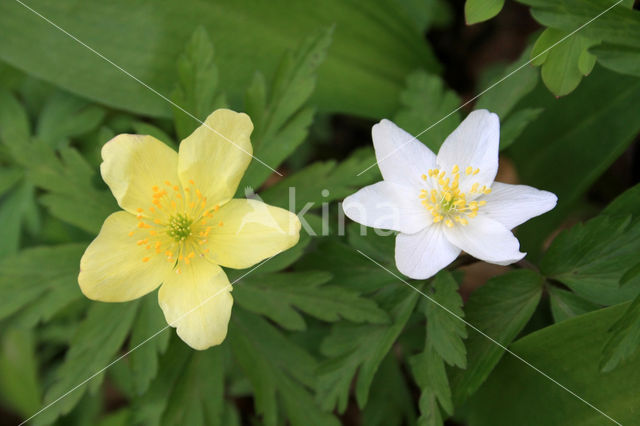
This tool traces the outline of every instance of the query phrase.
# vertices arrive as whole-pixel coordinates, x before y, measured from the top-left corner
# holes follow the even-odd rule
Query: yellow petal
[[[268,205],[257,200],[245,199],[233,199],[222,207],[214,214],[213,219],[217,225],[212,228],[206,246],[210,251],[210,258],[215,262],[223,266],[241,269],[249,267],[264,259],[275,255],[294,246],[298,241],[301,224],[296,215],[286,210]]]
[[[213,112],[206,121],[180,144],[179,153],[179,177],[186,188],[191,180],[207,199],[208,203],[221,205],[232,198],[242,177],[252,158],[252,147],[249,137],[254,127],[248,115],[225,109],[220,109]]]
[[[197,256],[190,265],[182,268],[181,273],[173,272],[165,281],[158,293],[159,304],[163,311],[168,324],[177,328],[177,335],[192,348],[201,350],[220,343],[225,339],[233,301],[231,294],[231,286],[226,275],[220,267]]]
[[[140,231],[136,231],[138,221],[131,213],[120,211],[110,215],[105,221],[99,234],[87,248],[80,262],[80,273],[78,279],[81,290],[88,298],[106,302],[121,302],[136,299],[154,290],[171,270],[172,266],[161,256],[148,255],[149,251],[142,245],[136,244]],[[133,236],[128,235],[133,231]],[[148,261],[143,262],[146,257]]]
[[[174,185],[179,183],[177,173],[178,155],[174,150],[158,140],[150,136],[122,134],[117,136],[105,144],[102,149],[102,156],[101,173],[104,180],[108,185],[120,206],[131,213],[136,214],[138,208],[146,209],[153,206],[153,186],[164,187],[166,181]]]

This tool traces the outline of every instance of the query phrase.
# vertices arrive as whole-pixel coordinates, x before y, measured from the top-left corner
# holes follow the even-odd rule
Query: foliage
[[[630,148],[640,132],[640,14],[629,0],[518,0],[541,26],[515,60],[488,64],[475,60],[469,89],[459,85],[447,51],[451,40],[492,32],[515,8],[503,0],[466,0],[463,16],[470,27],[461,38],[455,34],[463,13],[443,0],[375,0],[364,8],[356,2],[331,0],[311,9],[302,2],[160,2],[35,1],[0,3],[0,350],[0,407],[3,415],[41,425],[319,425],[442,425],[451,418],[457,424],[605,424],[608,418],[629,425],[637,418],[640,349],[640,186],[609,171],[635,156]],[[226,270],[233,284],[234,305],[226,341],[205,351],[190,350],[167,324],[153,292],[134,302],[102,303],[85,299],[76,283],[81,256],[117,203],[100,177],[101,147],[119,133],[151,134],[174,148],[219,106],[246,112],[253,121],[253,159],[235,196],[260,199],[298,214],[304,227],[298,245],[252,270]],[[370,138],[372,121],[388,117],[435,152],[471,109],[495,111],[501,124],[499,176],[556,193],[558,208],[515,229],[527,259],[485,276],[464,255],[428,281],[404,280],[394,265],[394,232],[378,232],[344,220],[340,200],[380,178]]]

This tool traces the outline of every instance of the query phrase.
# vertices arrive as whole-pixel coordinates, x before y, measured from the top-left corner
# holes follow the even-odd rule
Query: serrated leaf
[[[34,194],[34,188],[32,184],[26,181],[23,181],[3,197],[0,206],[0,223],[4,224],[0,228],[0,258],[16,253],[20,245],[21,236],[23,227],[26,223],[26,218],[32,205]]]
[[[634,283],[636,281],[640,278],[640,263],[638,263],[627,270],[623,275],[620,280],[620,286],[624,286],[630,283]]]
[[[550,285],[548,289],[550,298],[551,311],[555,323],[560,322],[591,311],[598,309],[599,305],[592,303],[569,291],[558,288]]]
[[[83,135],[97,128],[101,123],[105,117],[106,111],[97,105],[91,104],[85,100],[65,92],[59,91],[52,96],[48,98],[39,115],[35,131],[35,136],[53,147],[68,144],[68,139]]]
[[[451,398],[451,391],[443,359],[435,350],[427,335],[427,341],[424,352],[414,356],[409,359],[412,371],[417,383],[421,390],[420,398],[418,402],[421,414],[417,424],[424,425],[443,425],[441,409],[449,414],[453,414],[453,406]]]
[[[268,92],[263,76],[257,74],[246,95],[247,112],[252,117],[258,117],[252,138],[254,155],[270,167],[275,169],[287,158],[306,137],[314,114],[314,109],[305,106],[316,86],[316,74],[318,66],[323,62],[332,39],[333,29],[329,28],[309,37],[301,43],[295,52],[285,54],[277,70],[271,87]],[[241,183],[240,188],[247,186],[258,188],[271,173],[269,168],[257,161],[252,161]],[[269,97],[264,96],[269,92]]]
[[[539,302],[542,292],[542,276],[530,270],[517,270],[491,279],[484,285],[472,293],[465,306],[466,320],[496,341],[505,346],[509,345],[522,330],[533,314]],[[504,354],[504,350],[486,337],[474,331],[469,336],[466,341],[467,357],[467,370],[457,370],[451,380],[453,390],[455,405],[459,406],[467,397],[475,392],[486,379]]]
[[[177,60],[177,85],[173,92],[172,99],[178,107],[173,106],[173,113],[176,130],[179,139],[184,139],[189,135],[201,124],[197,121],[203,122],[211,112],[226,105],[225,95],[219,89],[218,69],[214,60],[214,48],[208,33],[204,27],[199,26],[194,31],[183,52]]]
[[[77,282],[77,277],[80,258],[85,248],[84,244],[70,244],[66,245],[34,248],[23,250],[18,254],[0,261],[0,318],[5,318],[21,310],[25,310],[27,305],[41,300],[46,302],[51,302],[51,298],[57,298],[60,293],[66,300],[62,306],[81,296]],[[41,306],[37,313],[38,318],[52,314],[51,307],[59,308],[61,304],[57,303],[51,303],[52,306]]]
[[[53,383],[46,391],[43,403],[47,405],[64,395],[65,396],[33,419],[35,425],[48,424],[59,416],[67,413],[77,404],[88,388],[93,392],[97,390],[104,376],[101,370],[107,366],[122,346],[129,332],[138,308],[138,302],[130,302],[117,304],[95,302],[90,307],[86,318],[82,323],[71,340],[71,345],[65,356],[64,362],[56,371]]]
[[[148,388],[149,384],[156,374],[158,369],[158,358],[166,349],[171,333],[167,327],[165,319],[159,307],[156,294],[152,293],[141,299],[139,309],[132,330],[129,345],[132,351],[129,357],[130,361],[132,385],[134,392],[139,395],[144,393]]]
[[[28,152],[28,159],[24,160],[34,185],[49,191],[41,196],[40,200],[49,210],[52,215],[63,221],[76,226],[94,235],[98,233],[106,217],[117,208],[115,201],[108,191],[98,189],[94,186],[95,172],[82,156],[73,148],[61,148],[59,159],[52,149],[42,143],[33,143]],[[77,208],[82,205],[82,209]]]
[[[497,15],[502,9],[504,5],[504,0],[466,0],[464,8],[466,24],[470,25],[488,20]]]
[[[369,293],[396,281],[391,274],[380,274],[380,268],[357,252],[352,247],[334,240],[321,241],[316,250],[304,256],[295,266],[297,270],[312,270],[325,269],[333,274],[335,278],[329,283],[346,287],[360,293]]]
[[[460,114],[456,111],[460,105],[460,100],[457,94],[446,87],[441,77],[429,74],[423,71],[419,71],[409,75],[406,80],[406,88],[400,95],[401,107],[393,118],[396,124],[414,136],[419,135],[418,139],[427,145],[433,152],[437,152],[447,136],[460,124]]]
[[[238,303],[246,309],[256,313],[263,314],[286,328],[293,330],[302,330],[306,328],[305,321],[297,309],[323,321],[334,322],[342,318],[355,322],[385,323],[389,321],[386,312],[380,309],[373,300],[360,297],[357,293],[342,287],[325,285],[332,277],[330,273],[307,271],[300,273],[283,273],[251,275],[245,278],[242,285],[234,289],[234,296]]]
[[[338,425],[337,420],[330,414],[320,411],[306,387],[312,387],[315,383],[315,373],[317,362],[313,357],[260,317],[240,309],[235,309],[231,320],[229,339],[233,348],[234,356],[251,382],[254,392],[256,411],[262,415],[264,423],[269,426],[278,424],[278,406],[277,401],[281,401],[292,425]]]
[[[403,329],[418,300],[418,293],[399,284],[398,286],[387,289],[376,297],[381,307],[385,308],[392,318],[392,322],[389,326],[379,325],[356,325],[338,324],[332,327],[331,333],[323,342],[321,348],[322,353],[329,358],[320,364],[317,388],[318,392],[317,400],[324,409],[332,409],[337,406],[338,412],[344,412],[350,392],[351,382],[354,376],[358,372],[355,388],[356,399],[361,408],[365,406],[367,402],[372,381],[380,364]]]
[[[372,182],[378,178],[378,173],[366,172],[357,177],[355,173],[375,163],[375,157],[371,148],[363,148],[354,152],[345,160],[339,163],[333,160],[325,162],[317,162],[310,165],[298,172],[281,180],[261,193],[264,200],[270,204],[297,211],[301,210],[305,212],[314,209],[319,208],[322,203],[327,203],[334,200],[342,199],[356,190],[361,186]]]
[[[618,320],[613,325],[608,333],[609,337],[604,346],[600,363],[600,369],[604,372],[608,372],[614,369],[622,362],[632,357],[636,352],[640,344],[640,296],[637,296]]]
[[[462,299],[458,292],[458,284],[449,272],[443,271],[436,275],[432,284],[434,291],[431,296],[439,305],[429,300],[426,306],[427,326],[427,332],[429,343],[438,354],[447,364],[465,369],[466,365],[466,352],[463,340],[468,336],[465,325],[459,318],[464,317],[463,304]]]
[[[629,268],[636,264],[640,250],[640,221],[631,221],[630,217],[617,217],[599,216],[584,224],[579,224],[561,233],[553,242],[542,260],[541,269],[545,275],[560,281],[586,300],[602,305],[609,305],[630,300],[638,294],[640,287],[630,285],[619,287],[620,279]]]

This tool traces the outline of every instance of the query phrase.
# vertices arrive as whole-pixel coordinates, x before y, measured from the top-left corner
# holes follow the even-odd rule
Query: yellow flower
[[[229,280],[219,265],[231,268],[247,268],[295,245],[299,238],[300,222],[295,214],[254,200],[232,198],[251,159],[252,146],[249,138],[254,126],[246,114],[220,109],[211,114],[203,125],[182,141],[178,153],[151,136],[123,134],[106,143],[102,150],[101,174],[123,211],[114,212],[105,221],[99,234],[82,256],[78,281],[82,291],[88,298],[106,302],[123,302],[139,298],[163,284],[158,293],[159,304],[167,321],[187,344],[196,349],[204,349],[221,343],[225,339],[233,301]]]

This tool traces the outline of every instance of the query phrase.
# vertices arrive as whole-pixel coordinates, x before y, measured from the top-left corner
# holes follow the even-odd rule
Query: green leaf
[[[380,364],[402,331],[418,299],[418,293],[400,284],[396,284],[379,295],[376,299],[382,307],[386,309],[392,318],[392,323],[388,325],[358,325],[338,324],[332,327],[331,334],[322,342],[321,351],[328,359],[322,362],[319,368],[318,389],[318,401],[323,408],[329,410],[337,406],[338,412],[344,412],[350,392],[352,380],[357,370],[358,374],[355,386],[355,393],[358,404],[361,408],[365,406],[367,402],[372,381]]]
[[[531,123],[510,149],[522,183],[553,192],[558,196],[558,204],[554,210],[519,227],[518,234],[523,251],[527,251],[534,260],[537,256],[543,241],[562,221],[578,199],[627,147],[640,130],[640,115],[633,113],[633,105],[640,104],[640,80],[626,77],[596,67],[593,73],[569,96],[556,100],[549,96],[543,88],[536,89],[521,104],[526,107],[545,108],[536,121]],[[539,141],[545,141],[543,147]]]
[[[541,269],[544,274],[565,284],[581,297],[591,302],[602,305],[609,305],[627,301],[636,296],[640,290],[640,285],[628,285],[620,287],[619,282],[625,272],[637,263],[640,250],[640,220],[632,222],[630,217],[617,217],[599,216],[584,224],[579,224],[561,233],[554,240],[541,262]]]
[[[166,399],[167,403],[166,408],[163,414],[161,424],[165,426],[191,425],[198,426],[221,424],[222,418],[224,395],[224,383],[222,350],[219,346],[205,351],[192,352],[189,360],[173,387],[171,395]]]
[[[541,65],[542,80],[552,93],[558,96],[563,96],[573,91],[579,84],[583,76],[589,74],[595,64],[596,58],[587,50],[597,42],[597,40],[589,39],[577,33],[565,38],[569,33],[551,28],[547,28],[540,36],[531,51],[531,57],[535,58],[534,65]]]
[[[46,392],[44,400],[44,406],[59,400],[33,419],[35,424],[48,424],[62,414],[68,413],[79,401],[88,388],[93,392],[97,390],[104,376],[101,370],[107,366],[122,346],[130,329],[138,309],[137,301],[117,304],[99,303],[93,303],[90,308],[86,317],[71,340],[71,345],[65,356],[64,362],[56,371],[53,383]]]
[[[0,347],[0,394],[6,403],[25,418],[30,416],[40,408],[41,394],[38,373],[38,361],[36,357],[36,342],[30,330],[15,328],[5,330]]]
[[[331,27],[305,39],[294,52],[287,52],[280,63],[269,91],[267,89],[264,78],[260,73],[256,74],[245,98],[246,110],[250,117],[255,118],[255,129],[252,135],[252,143],[255,156],[270,167],[255,160],[250,164],[239,188],[249,187],[258,188],[271,173],[269,167],[276,169],[303,141],[306,137],[315,112],[314,108],[306,106],[310,97],[315,89],[317,69],[324,60],[332,40],[333,31]]]
[[[612,216],[625,216],[632,215],[634,219],[640,217],[640,203],[637,202],[640,198],[640,184],[638,184],[627,190],[622,194],[617,197],[603,210],[601,214]]]
[[[469,404],[468,421],[469,426],[504,425],[603,425],[613,423],[592,407],[596,407],[620,424],[636,424],[640,395],[637,391],[637,385],[640,380],[640,354],[636,353],[625,364],[606,374],[599,373],[599,365],[602,347],[609,336],[607,332],[629,305],[625,304],[582,315],[556,324],[530,334],[512,344],[510,348],[514,353],[570,390],[572,394],[514,357],[505,356],[485,384]]]
[[[382,274],[380,268],[349,246],[334,240],[326,240],[319,244],[317,250],[306,255],[296,264],[296,270],[314,270],[325,269],[332,273],[334,277],[330,284],[340,285],[361,293],[369,293],[398,280],[389,274]]]
[[[594,310],[598,309],[599,305],[592,303],[573,293],[550,285],[548,288],[550,298],[551,310],[554,320],[557,323]]]
[[[194,32],[177,62],[177,71],[178,79],[177,86],[173,92],[172,99],[179,107],[173,107],[174,122],[179,139],[184,139],[194,131],[200,124],[197,120],[204,121],[211,112],[218,108],[226,106],[225,94],[219,92],[218,71],[214,61],[214,47],[205,28],[199,25]]]
[[[512,145],[515,141],[523,132],[527,126],[538,118],[544,109],[542,108],[524,108],[509,115],[507,119],[502,123],[500,133],[500,150],[505,149]]]
[[[521,331],[534,313],[542,293],[542,276],[530,270],[517,270],[491,279],[483,286],[472,293],[465,306],[466,318],[468,322],[496,341],[505,346],[509,345]],[[457,406],[477,390],[490,374],[503,355],[504,350],[486,337],[475,331],[469,335],[466,342],[467,354],[467,370],[456,370],[452,380],[452,387],[454,391],[454,400]]]
[[[463,340],[468,336],[465,325],[459,318],[464,317],[463,304],[462,299],[458,292],[458,284],[449,272],[444,271],[437,274],[433,281],[434,292],[432,298],[442,306],[429,301],[426,306],[427,326],[427,334],[430,344],[436,352],[447,364],[461,368],[466,368],[466,352]]]
[[[31,136],[30,124],[26,111],[18,101],[13,94],[6,90],[0,88],[0,142],[9,147],[14,147],[28,143]]]
[[[347,4],[338,0],[329,0],[317,9],[293,0],[280,3],[246,4],[228,0],[214,3],[186,0],[178,3],[168,0],[156,1],[152,7],[145,3],[132,3],[126,0],[115,0],[108,3],[77,2],[73,0],[62,0],[54,3],[39,0],[29,2],[28,6],[77,37],[123,69],[167,97],[176,82],[176,60],[195,28],[201,25],[208,31],[218,51],[216,55],[220,71],[220,80],[233,106],[237,104],[255,70],[262,70],[268,78],[272,76],[283,51],[313,31],[336,24],[335,42],[327,61],[322,67],[318,90],[313,101],[324,111],[338,111],[373,117],[389,115],[397,108],[397,94],[406,75],[412,70],[423,68],[433,72],[439,68],[429,46],[424,42],[422,34],[393,2],[378,0],[363,8],[358,4]],[[114,107],[154,116],[170,116],[170,106],[166,101],[17,2],[3,2],[0,7],[1,59],[32,75],[53,83],[72,92]],[[385,58],[385,66],[380,68],[380,58]]]
[[[4,194],[16,184],[18,183],[23,176],[22,170],[16,167],[0,167],[0,196]]]
[[[295,211],[301,210],[306,211],[320,207],[320,204],[342,199],[362,186],[370,183],[379,178],[377,171],[375,173],[369,172],[356,176],[357,171],[362,170],[375,163],[375,157],[371,148],[363,148],[354,152],[345,160],[338,164],[335,160],[314,163],[294,174],[283,179],[279,182],[262,192],[261,195],[267,203]]]
[[[164,316],[158,305],[157,295],[153,293],[141,299],[137,316],[133,325],[129,345],[131,352],[129,356],[130,361],[132,385],[135,393],[139,395],[145,393],[158,370],[158,357],[166,350],[171,333],[167,326]]]
[[[639,277],[640,279],[640,263],[638,263],[627,270],[623,275],[620,280],[620,285],[622,286],[635,282]]]
[[[24,181],[3,197],[0,207],[0,221],[3,225],[0,228],[0,258],[16,253],[20,245],[22,230],[33,201],[34,193],[33,185],[28,182]]]
[[[369,402],[362,412],[362,424],[370,426],[398,426],[415,423],[415,416],[411,392],[404,377],[399,360],[395,357],[393,353],[389,353],[380,365],[379,369],[372,382]]]
[[[488,20],[497,15],[502,9],[504,5],[504,0],[466,0],[464,9],[465,13],[465,18],[467,25],[470,25]]]
[[[67,245],[33,248],[23,250],[19,254],[0,260],[0,319],[4,318],[26,308],[28,304],[38,301],[45,301],[45,306],[41,306],[37,316],[46,318],[53,314],[52,307],[58,309],[81,296],[77,282],[80,258],[86,246],[78,244]],[[62,296],[62,303],[50,303],[52,298],[57,300]]]
[[[517,0],[521,3],[532,6],[531,15],[540,23],[545,26],[569,32],[579,29],[580,35],[589,38],[634,47],[640,46],[640,16],[636,11],[632,10],[633,0],[625,0],[617,6],[615,1],[604,0]],[[610,10],[603,14],[603,12],[613,6]]]
[[[69,139],[83,135],[97,128],[102,122],[107,112],[102,108],[77,97],[62,91],[58,91],[53,96],[49,97],[42,110],[38,118],[35,135],[38,138],[52,146],[64,145],[68,144]]]
[[[453,413],[453,406],[451,398],[451,392],[447,375],[444,361],[441,356],[437,354],[429,340],[429,336],[427,333],[427,343],[424,352],[414,356],[409,359],[412,371],[417,383],[421,389],[421,395],[419,401],[419,406],[421,415],[418,420],[418,424],[423,425],[443,425],[440,407],[448,414]]]
[[[429,74],[423,71],[418,71],[409,75],[406,80],[406,88],[401,93],[400,98],[401,106],[394,117],[394,121],[397,125],[413,135],[419,135],[418,139],[427,145],[432,151],[437,152],[446,138],[460,123],[460,115],[457,110],[460,105],[460,99],[456,93],[446,88],[441,77]]]
[[[233,348],[234,358],[241,366],[251,383],[254,393],[256,411],[263,417],[263,423],[270,426],[278,424],[278,400],[283,404],[288,420],[292,425],[338,425],[337,421],[331,414],[320,411],[306,387],[312,387],[315,383],[315,371],[318,364],[313,357],[260,317],[240,309],[235,309],[231,320],[229,339]]]
[[[525,64],[530,60],[530,48],[527,48],[515,62],[506,66],[502,72],[485,82],[480,88],[482,91],[474,109],[487,109],[499,115],[501,120],[505,120],[519,101],[536,87],[539,80],[538,73],[535,68]],[[501,138],[502,140],[503,136],[501,130]],[[501,139],[501,146],[501,148],[503,143]]]
[[[599,64],[611,70],[616,72],[633,76],[640,77],[640,49],[636,46],[632,47],[605,43],[600,45],[592,47],[589,51],[596,56]]]
[[[93,182],[96,178],[95,172],[82,156],[74,148],[64,148],[60,150],[60,158],[57,157],[52,149],[42,144],[34,144],[29,151],[26,166],[35,185],[48,191],[40,199],[52,215],[67,223],[74,225],[94,235],[98,233],[106,217],[118,207],[109,191],[96,189]],[[77,208],[82,205],[82,209]]]
[[[637,296],[631,304],[618,320],[613,325],[609,331],[609,337],[604,347],[600,363],[600,367],[603,372],[607,372],[612,370],[617,367],[620,363],[633,357],[640,345],[640,296]]]
[[[291,330],[302,330],[306,328],[304,319],[298,310],[324,321],[334,322],[342,318],[355,322],[387,323],[388,319],[386,312],[380,309],[373,300],[360,297],[357,292],[337,286],[324,285],[333,277],[329,273],[308,271],[297,273],[281,273],[250,275],[243,279],[243,284],[234,288],[234,297],[238,304],[255,313],[263,314],[284,327]]]

